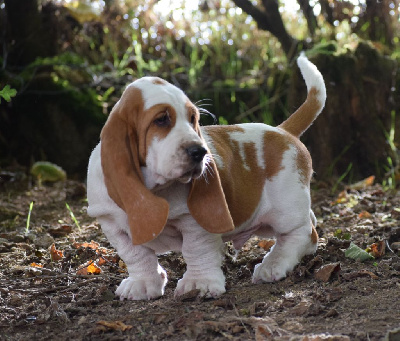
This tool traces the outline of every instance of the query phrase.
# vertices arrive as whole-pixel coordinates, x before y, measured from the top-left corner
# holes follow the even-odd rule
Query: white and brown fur
[[[257,123],[228,126],[199,127],[199,112],[182,91],[160,78],[144,77],[129,85],[112,111],[101,133],[101,140],[91,155],[88,171],[88,213],[97,218],[105,234],[127,266],[129,277],[123,280],[115,292],[122,299],[140,300],[156,298],[164,294],[167,277],[165,270],[158,264],[157,255],[171,250],[182,252],[188,268],[175,289],[176,297],[198,288],[201,294],[215,297],[225,292],[225,278],[221,269],[223,241],[232,240],[235,247],[240,248],[251,235],[276,238],[276,243],[260,264],[254,268],[253,283],[278,281],[286,276],[296,265],[304,255],[314,253],[317,247],[316,220],[311,208],[310,187],[312,164],[308,151],[299,138],[321,112],[326,98],[325,82],[317,69],[303,54],[297,60],[307,86],[308,96],[300,108],[278,127]]]

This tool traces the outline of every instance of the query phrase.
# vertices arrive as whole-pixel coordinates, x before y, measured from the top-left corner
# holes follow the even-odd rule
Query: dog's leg
[[[302,184],[299,180],[302,177],[296,175],[289,171],[280,175],[275,181],[268,183],[265,192],[268,196],[264,197],[267,207],[264,219],[272,227],[276,239],[276,243],[271,250],[264,258],[261,264],[256,265],[253,275],[253,283],[278,281],[286,276],[288,272],[293,270],[300,261],[303,256],[314,253],[317,248],[317,241],[318,237],[315,230],[316,219],[314,214],[311,209],[311,204],[309,187]],[[282,190],[281,184],[287,184],[287,190]]]
[[[192,216],[187,215],[181,222],[181,230],[183,238],[182,253],[187,265],[187,269],[182,278],[178,282],[175,292],[175,297],[180,296],[192,290],[196,289],[200,290],[199,296],[216,297],[225,292],[225,277],[221,269],[222,259],[222,250],[223,244],[221,235],[209,233],[199,226]]]
[[[118,222],[109,216],[107,217],[99,217],[98,219],[107,238],[116,250],[118,254],[125,263],[129,273],[129,277],[123,280],[117,289],[115,293],[122,300],[126,299],[131,300],[147,300],[156,298],[163,295],[165,286],[167,282],[167,275],[164,269],[158,263],[157,257],[153,249],[140,245],[133,245],[130,236],[124,231],[116,228]]]
[[[314,253],[317,249],[316,236],[313,232],[314,231],[310,220],[309,222],[287,233],[276,235],[276,242],[272,249],[264,258],[262,262],[255,267],[252,279],[253,283],[268,282],[278,281],[286,276],[288,272],[292,270],[300,261],[303,256]]]

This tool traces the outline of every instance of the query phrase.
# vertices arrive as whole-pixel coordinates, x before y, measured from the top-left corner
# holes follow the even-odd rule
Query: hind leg
[[[317,236],[314,228],[310,222],[287,233],[276,235],[276,242],[272,249],[264,258],[262,262],[255,267],[252,279],[253,283],[268,282],[278,281],[286,276],[288,272],[292,271],[294,267],[298,264],[303,256],[314,253],[317,248]]]

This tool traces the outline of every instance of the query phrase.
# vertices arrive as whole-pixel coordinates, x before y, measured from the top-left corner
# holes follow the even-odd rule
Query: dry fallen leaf
[[[101,266],[107,263],[107,260],[102,257],[101,257],[97,259],[96,262],[98,266]]]
[[[360,190],[364,189],[373,185],[375,178],[375,176],[371,176],[367,178],[349,186],[349,188],[356,190]]]
[[[100,321],[98,321],[97,324],[103,327],[105,327],[104,330],[108,330],[125,331],[131,329],[132,327],[131,325],[127,325],[125,324],[121,321],[112,321],[110,322],[102,320]]]
[[[330,204],[334,205],[338,204],[345,203],[348,201],[348,195],[347,190],[343,190],[338,194],[337,199],[333,202]]]
[[[63,256],[63,251],[59,250],[57,250],[54,243],[53,243],[50,248],[50,253],[52,261],[57,261],[63,259],[64,255]]]
[[[32,267],[44,268],[43,267],[43,266],[44,265],[40,264],[34,262],[29,265]]]
[[[262,248],[266,251],[269,251],[271,248],[275,243],[275,241],[271,239],[267,240],[261,240],[258,244],[258,246]]]
[[[70,233],[72,232],[72,226],[70,225],[64,224],[62,225],[57,227],[51,228],[48,229],[47,232],[54,237],[60,237],[65,236]]]
[[[88,265],[84,267],[77,270],[76,274],[79,275],[85,275],[96,274],[100,274],[102,271],[100,267],[96,265],[93,261],[90,261]]]
[[[332,274],[340,271],[341,267],[339,262],[335,263],[333,263],[325,265],[318,269],[315,273],[315,277],[316,279],[324,282],[328,282],[332,275]]]
[[[380,241],[379,241],[370,245],[370,255],[371,253],[373,257],[378,258],[382,257],[385,253],[385,242],[386,241],[382,240]]]
[[[299,316],[306,315],[307,313],[310,309],[313,304],[313,302],[312,301],[308,299],[305,299],[300,302],[294,307],[290,310],[291,313],[297,316]]]
[[[356,271],[349,273],[343,274],[342,277],[346,280],[352,280],[359,277],[363,277],[368,276],[372,278],[373,279],[379,279],[379,277],[373,273],[369,271],[364,269],[365,270]]]
[[[361,219],[368,219],[372,217],[372,215],[367,211],[363,211],[359,213],[358,218]]]
[[[78,249],[78,248],[82,247],[86,248],[90,248],[94,250],[97,250],[99,247],[99,243],[96,242],[92,240],[90,243],[86,242],[80,243],[76,243],[78,242],[73,243],[73,246]]]

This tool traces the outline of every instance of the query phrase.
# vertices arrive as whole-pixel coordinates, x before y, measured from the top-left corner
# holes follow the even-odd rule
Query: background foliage
[[[74,1],[0,0],[1,47],[0,52],[0,90],[7,84],[17,90],[17,96],[10,104],[1,102],[0,111],[0,158],[4,166],[16,161],[25,165],[41,159],[52,161],[64,166],[69,173],[83,174],[90,150],[97,141],[100,128],[127,83],[145,75],[157,75],[182,88],[198,106],[215,114],[219,123],[260,122],[276,125],[291,113],[297,104],[289,93],[293,87],[294,58],[300,50],[307,49],[311,57],[352,55],[362,41],[382,57],[396,63],[399,57],[399,0],[362,0],[358,1],[320,0],[277,1],[271,0],[204,0],[200,1],[136,0]],[[389,173],[396,173],[398,153],[395,132],[399,102],[395,92],[397,66],[387,68],[392,75],[390,80],[381,80],[392,90],[392,94],[385,94],[387,118],[379,118],[383,123],[381,130],[384,145],[382,160],[372,156],[371,164],[377,163],[375,170],[384,177]],[[341,176],[348,169],[354,169],[351,157],[344,160],[342,166],[338,161],[347,151],[340,145],[327,162],[332,170],[324,174]],[[203,124],[213,123],[213,118],[204,116]],[[366,175],[358,169],[354,177]],[[338,73],[347,68],[338,66]],[[352,136],[350,144],[359,137]],[[351,128],[359,134],[356,125]]]

